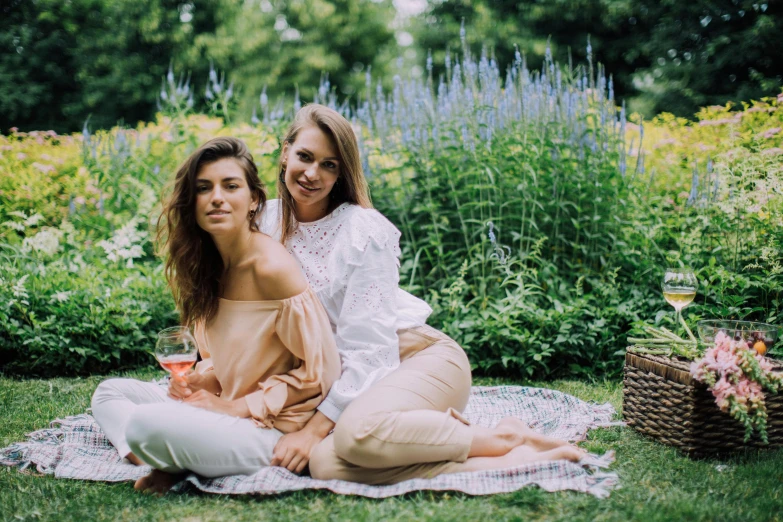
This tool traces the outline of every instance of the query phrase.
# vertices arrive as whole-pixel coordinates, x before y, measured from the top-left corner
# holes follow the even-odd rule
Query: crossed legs
[[[429,478],[440,474],[505,468],[531,462],[562,459],[578,461],[584,453],[565,441],[548,437],[533,430],[519,419],[506,418],[493,428],[470,426],[460,415],[468,400],[471,380],[469,363],[462,349],[451,339],[427,326],[423,333],[418,332],[419,342],[430,343],[403,361],[399,368],[349,405],[340,418],[333,433],[315,448],[311,456],[310,470],[313,477],[321,479],[338,479],[370,484],[389,484],[412,478]],[[404,342],[413,342],[409,332],[405,338],[401,334],[401,351]]]
[[[137,481],[136,488],[161,493],[166,491],[188,470],[206,477],[214,477],[239,474],[251,474],[270,464],[274,447],[282,433],[276,430],[257,427],[250,419],[242,419],[201,409],[170,399],[161,386],[130,379],[111,379],[100,384],[93,397],[93,415],[122,456],[132,457],[155,468],[151,474]]]

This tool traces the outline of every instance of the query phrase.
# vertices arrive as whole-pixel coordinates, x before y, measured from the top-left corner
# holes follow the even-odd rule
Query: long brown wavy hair
[[[329,195],[330,200],[329,213],[345,201],[366,208],[373,208],[366,179],[363,173],[359,149],[356,136],[349,122],[336,111],[320,104],[308,104],[298,111],[293,122],[286,133],[282,143],[288,143],[289,147],[294,143],[299,132],[304,128],[317,127],[328,136],[337,147],[340,169],[337,182],[333,187]],[[295,203],[284,182],[285,169],[283,163],[285,158],[281,152],[277,188],[281,203],[282,212],[281,221],[281,243],[285,244],[286,241],[294,231]]]
[[[167,251],[165,274],[181,316],[181,324],[191,326],[200,321],[209,321],[217,312],[221,288],[220,283],[224,270],[223,261],[211,236],[198,225],[196,219],[196,182],[200,169],[206,165],[225,158],[234,159],[244,172],[252,197],[259,202],[256,212],[262,209],[266,201],[266,194],[252,156],[242,140],[231,137],[217,137],[205,143],[189,156],[177,171],[171,196],[167,200],[158,221],[157,245],[160,252]],[[259,231],[254,219],[249,219],[248,225],[251,230]]]

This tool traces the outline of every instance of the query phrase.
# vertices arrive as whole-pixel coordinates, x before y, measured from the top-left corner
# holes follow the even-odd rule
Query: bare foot
[[[541,453],[529,445],[525,444],[513,448],[507,455],[501,458],[505,461],[505,467],[512,467],[551,459],[544,458]]]
[[[142,466],[146,464],[138,458],[135,454],[131,453],[130,453],[125,456],[125,458],[133,464],[137,466]]]
[[[469,452],[468,457],[500,457],[506,455],[513,449],[523,445],[528,447],[533,451],[546,451],[568,445],[567,441],[550,437],[535,431],[520,419],[512,417],[508,417],[501,420],[495,428],[473,427],[473,438]]]
[[[538,451],[529,445],[525,444],[515,448],[502,458],[505,459],[508,466],[514,466],[536,462],[567,460],[573,462],[579,462],[585,453],[585,451],[575,446],[567,445],[558,447],[545,451]]]
[[[541,460],[567,460],[573,462],[579,462],[586,453],[586,451],[578,447],[570,445],[566,445],[548,451],[544,451],[539,453]]]
[[[545,451],[568,445],[568,441],[547,436],[532,429],[523,420],[513,417],[505,417],[498,424],[495,430],[510,431],[519,435],[520,441],[518,445],[528,445],[537,451]]]
[[[173,474],[154,469],[151,473],[137,480],[134,485],[134,489],[144,492],[161,496],[168,492],[172,487],[182,479],[183,474]]]

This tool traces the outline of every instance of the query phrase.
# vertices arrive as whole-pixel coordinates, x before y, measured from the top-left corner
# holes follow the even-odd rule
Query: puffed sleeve
[[[345,267],[345,275],[340,285],[345,291],[336,327],[335,337],[342,359],[342,374],[318,409],[335,423],[348,404],[374,384],[399,366],[399,342],[396,329],[397,319],[397,307],[396,298],[399,280],[399,231],[376,210],[363,209],[352,218],[347,235],[339,244],[344,251],[341,261]]]
[[[283,374],[273,376],[259,384],[259,390],[244,396],[254,421],[268,428],[275,428],[287,433],[301,429],[314,414],[317,406],[324,399],[333,383],[340,376],[340,360],[328,317],[313,291],[309,287],[303,293],[285,301],[278,315],[275,326],[277,334],[284,345],[298,360],[296,367]]]
[[[205,374],[209,372],[214,372],[214,368],[206,334],[205,324],[200,321],[194,327],[193,331],[201,360],[196,364],[195,371],[202,374]]]

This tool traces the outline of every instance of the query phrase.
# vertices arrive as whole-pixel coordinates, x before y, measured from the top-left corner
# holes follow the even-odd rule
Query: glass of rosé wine
[[[198,350],[196,342],[188,327],[181,326],[168,328],[161,331],[157,334],[157,339],[155,351],[155,356],[161,366],[173,375],[180,376],[184,375],[196,362]]]

